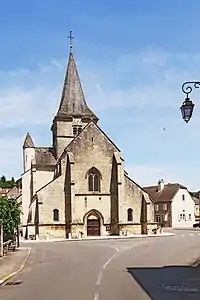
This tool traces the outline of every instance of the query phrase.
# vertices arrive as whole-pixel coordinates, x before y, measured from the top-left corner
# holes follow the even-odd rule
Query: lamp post
[[[182,85],[182,90],[186,95],[186,97],[181,107],[180,107],[183,119],[186,123],[188,123],[192,116],[193,111],[194,107],[192,100],[190,100],[189,95],[192,92],[193,88],[199,88],[200,86],[200,82],[196,81],[186,82]]]

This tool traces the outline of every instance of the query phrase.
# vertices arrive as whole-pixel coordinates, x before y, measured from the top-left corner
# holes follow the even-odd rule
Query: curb
[[[25,258],[23,262],[17,271],[15,271],[5,276],[1,279],[0,280],[0,285],[2,285],[5,281],[9,280],[9,279],[17,274],[23,270],[27,261],[30,256],[31,252],[31,248],[29,246],[28,250],[29,249],[28,253]]]
[[[191,267],[196,268],[200,266],[200,259],[198,259],[190,265]]]
[[[23,243],[47,243],[62,242],[66,242],[83,241],[92,241],[97,240],[95,241],[112,240],[123,240],[141,238],[156,238],[173,236],[176,234],[172,233],[163,233],[165,234],[149,235],[141,235],[123,236],[110,237],[98,238],[82,238],[64,239],[56,239],[42,240],[38,240],[31,241],[29,240],[21,242]]]

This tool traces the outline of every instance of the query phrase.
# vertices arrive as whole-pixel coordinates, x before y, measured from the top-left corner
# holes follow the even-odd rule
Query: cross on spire
[[[72,48],[73,46],[72,42],[74,38],[72,35],[72,30],[70,30],[70,35],[68,37],[70,41],[70,52],[72,52]]]

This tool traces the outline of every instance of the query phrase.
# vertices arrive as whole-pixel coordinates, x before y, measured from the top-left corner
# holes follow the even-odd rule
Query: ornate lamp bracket
[[[182,85],[182,89],[183,93],[185,93],[187,95],[186,99],[189,99],[188,95],[192,92],[193,88],[199,88],[200,86],[200,82],[198,81],[192,81],[194,82],[190,81],[192,82],[186,82]]]

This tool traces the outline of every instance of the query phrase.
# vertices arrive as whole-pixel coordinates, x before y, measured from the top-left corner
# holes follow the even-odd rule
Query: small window
[[[82,130],[82,128],[80,127],[78,127],[78,135]]]
[[[182,220],[182,214],[180,214],[180,220]]]
[[[59,221],[59,210],[58,209],[54,209],[53,212],[53,220],[55,221]]]
[[[77,131],[78,133],[77,128],[77,127],[73,127],[73,135],[77,135]]]
[[[186,216],[187,215],[183,214],[183,220],[187,221],[186,220]]]
[[[182,195],[182,200],[185,201],[185,195]]]
[[[167,204],[163,204],[163,210],[165,210],[166,212],[167,208]]]
[[[161,223],[161,216],[159,215],[156,216],[156,221],[157,223]]]
[[[133,221],[133,211],[130,207],[127,212],[127,217],[128,221]]]
[[[159,206],[160,205],[156,204],[155,209],[157,212],[159,210]]]
[[[191,214],[189,214],[189,220],[191,220]]]

